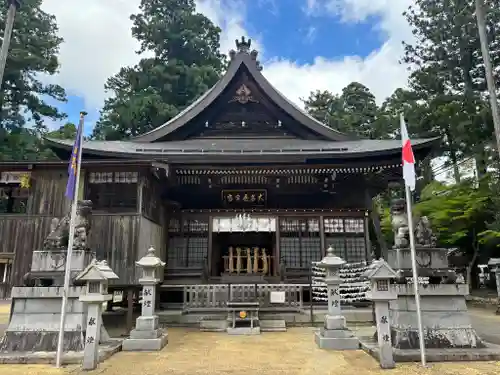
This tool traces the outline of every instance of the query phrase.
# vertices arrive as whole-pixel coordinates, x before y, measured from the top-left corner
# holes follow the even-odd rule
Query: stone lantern
[[[498,299],[497,304],[497,308],[496,313],[499,314],[500,312],[500,258],[491,258],[488,263],[488,266],[493,267],[494,275],[495,273],[497,291]]]
[[[333,248],[330,246],[327,250],[327,254],[317,266],[325,269],[326,274],[325,281],[327,286],[328,304],[328,312],[325,318],[324,325],[319,332],[315,332],[315,339],[316,343],[320,348],[338,350],[354,350],[359,349],[359,340],[347,329],[345,319],[342,315],[341,309],[340,288],[341,281],[340,274],[341,267],[346,263],[342,258],[335,256]]]
[[[143,286],[142,293],[142,299],[141,316],[136,319],[136,328],[130,332],[130,338],[123,341],[122,350],[127,351],[155,351],[160,350],[168,343],[168,337],[166,332],[158,328],[158,316],[154,314],[156,290],[156,285],[161,281],[160,274],[165,264],[160,258],[156,256],[154,247],[150,247],[146,255],[136,262],[136,265],[142,269],[142,276],[138,282]]]
[[[83,291],[79,298],[80,301],[88,305],[87,322],[86,328],[84,354],[82,366],[83,370],[92,370],[96,368],[99,361],[98,347],[101,340],[102,312],[102,304],[112,299],[112,295],[108,294],[108,281],[120,278],[111,270],[106,261],[98,262],[94,259],[75,279],[76,282],[85,284]]]
[[[397,278],[398,274],[382,259],[373,262],[363,275],[366,278],[370,280],[371,291],[367,293],[367,298],[373,301],[375,306],[375,318],[376,320],[379,361],[381,367],[385,369],[395,368],[395,363],[393,357],[393,350],[391,340],[389,308],[389,302],[398,299],[397,291],[391,281]]]

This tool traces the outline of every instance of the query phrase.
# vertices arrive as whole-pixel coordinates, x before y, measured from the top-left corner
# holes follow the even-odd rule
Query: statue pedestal
[[[440,284],[434,285],[430,284],[419,288],[421,308],[424,331],[425,347],[431,349],[462,348],[481,348],[486,347],[472,327],[467,310],[465,297],[468,293],[468,284]],[[398,299],[390,302],[391,328],[392,346],[397,349],[419,349],[419,340],[417,318],[413,285],[409,284],[396,284]]]
[[[0,345],[0,352],[52,352],[57,350],[57,346],[61,314],[61,308],[63,288],[59,287],[13,287],[12,292],[12,316]],[[64,352],[71,351],[81,351],[84,347],[84,332],[86,325],[86,310],[84,304],[78,300],[83,287],[71,287],[69,288],[63,347]]]
[[[44,284],[44,286],[63,286],[66,261],[67,250],[52,250],[37,250],[33,252],[31,268],[27,282],[31,286],[42,286],[38,284]],[[91,262],[94,257],[94,253],[90,249],[82,250],[73,249],[71,263],[71,279],[72,279],[86,268]]]

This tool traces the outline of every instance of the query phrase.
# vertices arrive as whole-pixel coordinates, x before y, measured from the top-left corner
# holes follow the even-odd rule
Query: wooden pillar
[[[324,217],[322,214],[319,218],[319,225],[320,237],[321,255],[321,259],[323,259],[326,255],[326,243],[325,238],[324,221]]]
[[[212,276],[213,264],[213,219],[212,215],[209,215],[208,220],[209,220],[208,225],[208,247],[207,252],[208,272],[208,276],[210,277]]]
[[[145,186],[145,182],[146,176],[141,173],[140,175],[139,173],[139,177],[137,185],[137,210],[139,214],[142,214],[143,208],[143,191]]]
[[[278,276],[280,268],[280,218],[279,216],[275,216],[276,220],[275,245],[274,257],[273,268],[274,276]]]
[[[127,311],[126,322],[127,332],[129,332],[134,328],[133,315],[133,308],[134,292],[134,288],[131,287],[127,289]]]
[[[364,223],[365,244],[365,257],[366,261],[371,261],[371,244],[369,232],[369,216],[368,211],[365,212]]]

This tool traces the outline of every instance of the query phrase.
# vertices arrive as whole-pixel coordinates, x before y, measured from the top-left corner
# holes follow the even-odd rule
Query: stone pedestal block
[[[425,346],[430,349],[461,348],[481,348],[485,345],[472,327],[467,310],[465,296],[468,292],[466,284],[440,285],[429,285],[420,288],[421,308],[424,331]],[[390,309],[391,335],[393,347],[399,349],[419,349],[419,340],[416,308],[412,285],[397,285],[398,291],[398,299],[390,302]]]
[[[11,319],[0,344],[0,351],[31,352],[49,352],[56,351],[58,339],[63,287],[13,287],[12,292],[12,315]],[[84,347],[84,338],[86,323],[86,307],[78,299],[82,291],[82,287],[69,287],[67,310],[63,346],[63,351],[81,351]]]
[[[323,349],[338,350],[354,350],[359,349],[359,341],[350,330],[347,329],[345,322],[345,318],[342,316],[327,316],[325,318],[325,325],[319,330],[321,331],[315,333],[315,341],[319,348]]]
[[[136,328],[130,332],[130,337],[123,342],[122,347],[122,351],[157,351],[162,349],[168,342],[168,334],[158,327],[158,316],[154,315],[155,316],[141,316],[136,319]]]

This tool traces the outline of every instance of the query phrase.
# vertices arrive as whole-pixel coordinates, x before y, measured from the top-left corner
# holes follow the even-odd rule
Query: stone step
[[[201,331],[214,332],[225,332],[227,329],[228,325],[227,320],[201,320],[199,324],[200,328]]]
[[[261,331],[266,332],[286,332],[286,324],[285,320],[281,319],[272,319],[270,320],[260,320],[260,325]]]

